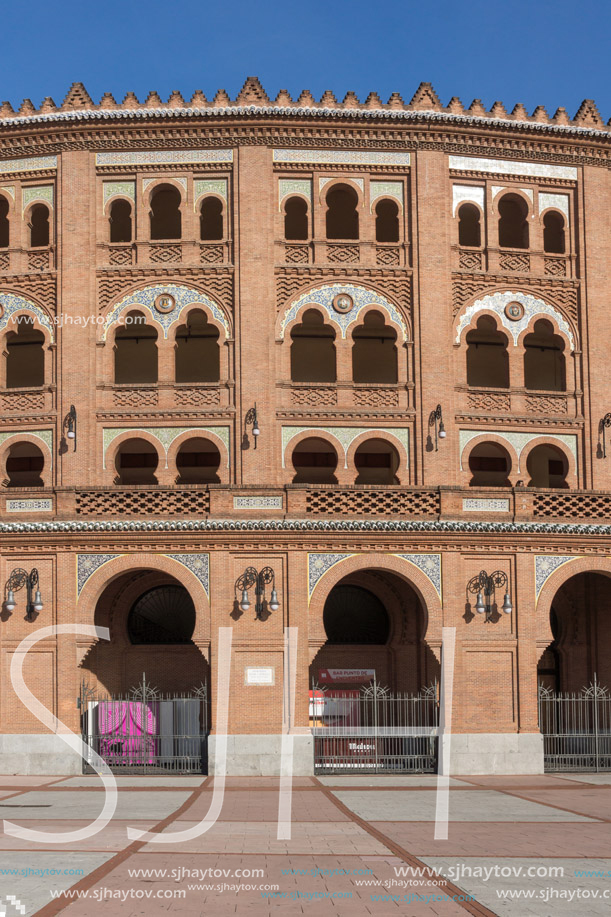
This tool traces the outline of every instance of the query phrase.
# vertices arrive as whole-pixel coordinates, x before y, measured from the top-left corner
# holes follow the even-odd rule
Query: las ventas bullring
[[[610,130],[590,99],[572,113],[440,101],[432,85],[423,82],[412,97],[288,95],[269,98],[257,78],[248,78],[237,97],[205,94],[91,99],[83,84],[73,84],[63,102],[0,107],[0,541],[3,602],[0,617],[0,773],[81,774],[102,758],[115,772],[219,773],[225,762],[227,775],[280,774],[282,735],[292,734],[294,774],[437,772],[444,729],[453,735],[445,772],[467,775],[611,769],[611,365],[609,360]],[[23,698],[19,671],[32,695],[89,746],[84,759],[60,737],[63,728]]]

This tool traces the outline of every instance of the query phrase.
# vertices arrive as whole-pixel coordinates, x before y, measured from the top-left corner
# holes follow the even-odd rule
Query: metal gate
[[[91,748],[82,772],[93,773],[94,751],[116,773],[165,774],[201,774],[207,772],[208,702],[206,684],[186,695],[164,695],[151,686],[143,675],[142,683],[124,696],[100,695],[83,681],[78,704],[81,714],[82,739]]]
[[[557,694],[542,686],[539,687],[539,725],[544,737],[544,771],[611,771],[611,698],[607,688],[599,685],[595,674],[592,684],[580,693],[566,694]]]
[[[439,715],[437,683],[416,695],[390,692],[387,688],[374,684],[354,691],[341,691],[313,685],[310,700],[310,719],[314,740],[314,765],[316,774],[365,773],[435,773],[437,769],[437,758]]]

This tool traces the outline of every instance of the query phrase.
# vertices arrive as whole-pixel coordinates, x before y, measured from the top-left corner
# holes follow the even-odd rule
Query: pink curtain
[[[98,729],[100,736],[100,754],[110,765],[114,761],[129,764],[153,763],[156,752],[155,736],[157,731],[158,711],[156,702],[151,704],[134,701],[104,701],[98,703],[97,711]]]

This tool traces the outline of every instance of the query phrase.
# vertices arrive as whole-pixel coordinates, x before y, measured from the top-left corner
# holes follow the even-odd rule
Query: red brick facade
[[[75,622],[110,627],[110,644],[82,634],[51,637],[36,645],[24,668],[28,685],[69,728],[78,729],[77,697],[82,679],[111,692],[128,691],[145,673],[162,691],[182,691],[209,680],[214,694],[218,627],[234,627],[230,733],[277,734],[281,729],[284,627],[299,627],[296,727],[308,726],[308,686],[323,667],[375,667],[379,681],[414,693],[438,677],[443,627],[456,627],[454,730],[460,733],[537,733],[537,665],[552,639],[551,607],[559,623],[553,653],[543,658],[541,678],[564,690],[578,690],[594,676],[610,686],[608,618],[610,560],[611,444],[606,458],[603,419],[611,409],[608,329],[611,195],[608,131],[593,103],[585,101],[572,121],[566,112],[463,108],[455,98],[445,109],[426,83],[411,101],[325,97],[269,100],[256,80],[249,79],[237,99],[195,97],[93,102],[80,84],[73,86],[63,105],[0,110],[0,331],[2,338],[0,461],[5,488],[0,498],[2,582],[16,567],[39,570],[44,609],[34,622],[25,620],[24,591],[0,622],[1,734],[45,732],[14,695],[9,678],[10,659],[19,642],[37,626]],[[169,582],[186,586],[197,611],[191,645],[133,645],[127,627],[129,611],[142,593]],[[374,594],[388,614],[389,632],[383,645],[329,645],[323,619],[326,599],[340,581]],[[239,609],[235,583],[247,566],[274,568],[280,608],[260,619]],[[486,623],[465,588],[480,570],[506,572],[513,610]],[[274,686],[245,686],[245,666],[273,666]],[[252,410],[255,406],[260,435],[253,437]],[[76,439],[67,419],[76,408]]]

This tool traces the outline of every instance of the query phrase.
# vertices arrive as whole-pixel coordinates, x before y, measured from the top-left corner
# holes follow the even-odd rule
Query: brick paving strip
[[[113,857],[94,870],[70,888],[72,892],[88,890],[146,845],[147,841],[134,841]],[[211,785],[213,777],[207,777],[200,786],[194,788],[193,792],[177,810],[160,822],[151,830],[159,834],[170,825],[186,811],[206,788]],[[53,917],[75,901],[72,897],[63,899],[60,897],[51,901],[36,912],[36,917]]]
[[[332,788],[323,785],[317,778],[313,778],[328,800],[340,811],[347,816],[362,829],[385,846],[396,856],[404,861],[407,865],[421,869],[426,869],[426,863],[410,853],[390,839],[379,830],[358,816],[333,795]],[[474,901],[472,902],[457,900],[464,894],[464,890],[455,885],[451,882],[439,876],[437,880],[437,889],[449,897],[458,896],[455,903],[469,913],[481,917],[498,917],[494,912]]]
[[[536,793],[532,794],[525,793],[526,787],[521,787],[519,791],[508,788],[495,787],[495,791],[507,796],[518,798],[528,802],[543,805],[547,808],[564,812],[568,814],[576,815],[589,818],[600,823],[609,823],[611,818],[599,813],[595,815],[575,809],[544,799],[544,800],[537,798]],[[589,789],[587,784],[581,784],[579,789]],[[542,792],[538,788],[536,792]],[[574,792],[576,787],[571,788]],[[595,788],[600,789],[600,787]]]

